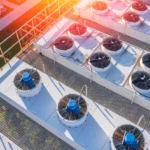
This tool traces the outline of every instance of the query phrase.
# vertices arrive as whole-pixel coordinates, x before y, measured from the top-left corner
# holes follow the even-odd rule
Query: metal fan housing
[[[142,15],[148,12],[148,7],[147,9],[146,3],[145,3],[141,1],[136,1],[132,3],[131,7],[131,11],[132,11],[137,14],[140,15]],[[140,8],[142,9],[135,8],[138,6]]]
[[[61,36],[57,39],[56,40],[54,43],[54,46],[53,47],[55,52],[63,56],[70,56],[75,50],[74,40],[70,37],[68,36]]]
[[[116,55],[121,53],[124,49],[123,44],[122,46],[122,41],[121,41],[118,39],[113,37],[109,37],[105,39],[104,38],[102,45],[101,46],[103,51],[109,54],[110,55]]]
[[[111,142],[112,150],[146,150],[145,141],[145,139],[142,132],[138,127],[128,124],[124,124],[126,125],[122,125],[118,127],[117,127],[113,133],[111,140]]]
[[[142,71],[137,71],[133,73],[130,78],[130,82],[129,80],[131,86],[139,93],[142,94],[146,94],[150,92],[150,74],[146,73],[148,72]]]
[[[81,95],[73,94],[69,94],[65,96],[61,99],[60,100],[57,106],[57,113],[60,120],[63,124],[69,127],[77,127],[81,125],[85,122],[86,118],[87,118],[88,110],[87,104],[85,100]]]
[[[89,32],[87,31],[87,27],[86,27],[83,25],[78,23],[74,23],[69,27],[68,31],[68,35],[74,39],[82,39],[89,36]]]
[[[129,12],[125,12],[122,18],[124,22],[128,24],[130,26],[137,26],[141,23],[141,19],[140,21],[139,15],[131,11],[127,11]],[[130,18],[133,20],[128,19]]]
[[[108,8],[107,3],[106,3],[103,1],[95,1],[92,5],[92,9],[94,13],[98,15],[105,14],[108,10]],[[99,9],[98,10],[98,8],[99,8]]]
[[[140,64],[143,69],[147,72],[150,73],[150,53],[147,53],[143,55],[140,61]]]
[[[36,95],[40,92],[42,88],[42,84],[40,76],[38,72],[34,69],[25,69],[17,73],[14,79],[14,84],[16,88],[18,94],[23,97],[32,97]]]
[[[111,57],[108,55],[102,52],[96,52],[92,54],[89,59],[89,62],[88,62],[94,71],[99,72],[104,72],[108,71],[111,67],[112,65],[111,61]]]

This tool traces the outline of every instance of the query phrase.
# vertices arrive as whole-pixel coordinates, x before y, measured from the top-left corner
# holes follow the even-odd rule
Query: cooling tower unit
[[[136,127],[132,125],[123,125],[119,127],[114,131],[111,144],[112,146],[112,150],[146,150],[144,142],[144,137],[142,132]]]
[[[91,64],[92,69],[98,72],[103,72],[109,70],[112,64],[111,63],[111,57],[108,55],[102,52],[97,52],[95,53],[94,53],[90,56],[89,61],[90,66]]]
[[[148,8],[146,4],[146,3],[143,2],[145,1],[134,1],[131,6],[131,11],[135,12],[136,14],[140,15],[144,14],[148,12]]]
[[[14,79],[14,84],[16,88],[19,95],[25,97],[32,97],[36,95],[41,91],[42,85],[41,79],[39,74],[38,71],[37,71],[34,69],[25,69],[17,73]]]
[[[70,56],[75,50],[74,40],[70,37],[68,36],[60,36],[54,43],[53,47],[55,52],[63,56]]]
[[[150,74],[144,71],[137,71],[133,73],[130,79],[132,81],[130,81],[132,86],[138,93],[142,94],[146,94],[150,92]]]
[[[147,72],[150,73],[150,53],[147,53],[143,55],[140,61],[140,64],[143,69]]]
[[[89,36],[89,34],[86,27],[83,25],[78,23],[74,23],[69,27],[68,32],[69,36],[73,38],[74,39],[81,39]]]
[[[69,127],[75,127],[79,126],[84,123],[87,117],[88,111],[87,104],[83,97],[79,96],[81,95],[74,94],[70,94],[65,96],[59,101],[57,108],[58,106],[57,111],[58,115],[61,122],[65,125]]]
[[[113,55],[121,53],[124,49],[121,41],[117,38],[111,37],[107,37],[109,38],[104,39],[102,45],[102,47],[103,51],[111,55]]]
[[[129,12],[125,12],[123,16],[123,21],[127,23],[128,25],[132,26],[136,26],[140,24],[141,22],[139,15],[131,11],[127,11]]]
[[[108,11],[108,7],[107,3],[106,3],[103,1],[95,1],[92,5],[92,9],[94,13],[100,15],[100,14],[104,14]]]

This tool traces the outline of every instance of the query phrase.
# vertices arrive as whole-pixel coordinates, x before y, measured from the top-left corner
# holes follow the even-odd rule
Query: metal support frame
[[[2,58],[4,60],[5,64],[9,62],[9,60],[11,59],[7,58],[6,53],[10,52],[15,46],[19,45],[20,49],[18,53],[14,56],[17,56],[21,54],[24,51],[39,37],[51,26],[53,26],[53,23],[55,23],[62,17],[68,13],[72,8],[79,0],[63,0],[65,1],[60,3],[60,0],[54,0],[50,2],[51,1],[47,0],[47,6],[41,11],[28,21],[22,26],[8,37],[0,43],[0,58]],[[14,37],[16,37],[17,41],[16,39],[13,44],[10,46],[4,51],[2,45],[7,43],[9,39],[10,40]],[[50,10],[55,7],[53,6],[56,5],[57,7],[54,11]],[[65,8],[66,8],[66,10],[62,12],[60,11]],[[56,17],[53,16],[57,15],[56,16]],[[14,57],[13,55],[12,57]],[[51,11],[53,12],[50,12]]]

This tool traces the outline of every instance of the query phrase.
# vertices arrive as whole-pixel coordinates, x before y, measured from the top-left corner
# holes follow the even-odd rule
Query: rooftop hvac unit
[[[57,41],[55,41],[53,46],[56,53],[57,53],[63,56],[69,56],[75,51],[75,47],[74,42],[72,38],[68,36],[60,36],[60,37],[55,40]]]
[[[147,3],[145,3],[142,1],[134,1],[131,6],[131,11],[135,12],[136,14],[140,15],[144,14],[148,12],[148,8],[146,4]]]
[[[58,106],[57,111],[58,115],[61,122],[65,125],[71,127],[75,127],[79,126],[84,123],[87,117],[88,111],[88,109],[87,104],[85,100],[81,95],[74,94],[70,94],[65,96],[59,101],[57,108]]]
[[[17,73],[14,79],[14,84],[17,89],[17,91],[20,96],[27,97],[31,97],[36,95],[41,91],[42,85],[41,79],[39,74],[38,71],[37,71],[34,69],[25,69]]]
[[[95,1],[92,5],[92,9],[94,13],[100,15],[100,14],[104,14],[108,11],[108,7],[107,3],[106,3],[103,1]]]
[[[103,51],[109,53],[107,54],[113,55],[121,53],[124,49],[121,41],[117,38],[111,37],[109,37],[105,39],[104,40],[102,44],[102,47]]]
[[[123,14],[123,21],[127,23],[131,26],[136,26],[140,24],[141,22],[139,15],[134,12],[130,11],[126,12]]]
[[[109,70],[111,66],[111,57],[108,55],[102,52],[98,52],[94,53],[90,56],[89,61],[90,66],[91,64],[92,69],[99,72],[103,72]]]
[[[68,32],[69,36],[73,38],[74,39],[81,39],[85,37],[89,36],[89,32],[88,32],[86,27],[85,26],[78,23],[74,23],[69,27]]]
[[[138,93],[142,94],[146,94],[150,92],[150,74],[146,73],[148,72],[142,71],[137,71],[133,73],[130,79],[132,81],[130,81],[132,86]]]
[[[147,53],[143,55],[140,61],[140,64],[143,69],[147,72],[150,73],[150,53]]]
[[[132,125],[126,124],[128,125],[122,125],[120,126],[114,131],[111,144],[112,146],[112,150],[146,150],[145,145],[145,141],[142,131],[140,131],[140,129]]]

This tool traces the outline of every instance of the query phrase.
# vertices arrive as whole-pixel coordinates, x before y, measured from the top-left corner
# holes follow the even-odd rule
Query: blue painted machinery
[[[79,106],[78,105],[76,101],[77,100],[70,99],[67,105],[67,111],[74,113],[75,115],[79,115],[81,111],[81,107]]]
[[[33,87],[35,84],[35,80],[33,79],[32,78],[30,74],[31,73],[25,72],[22,74],[21,82],[25,84],[30,87]]]
[[[138,141],[136,139],[134,134],[132,133],[127,133],[124,135],[123,144],[123,145],[127,146],[131,148],[136,149],[138,148]]]

